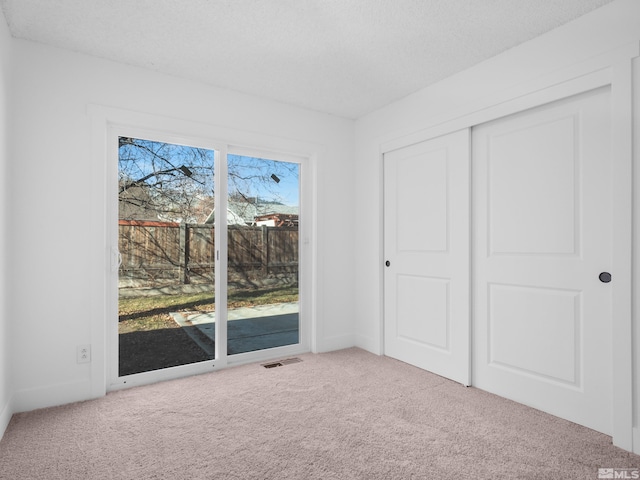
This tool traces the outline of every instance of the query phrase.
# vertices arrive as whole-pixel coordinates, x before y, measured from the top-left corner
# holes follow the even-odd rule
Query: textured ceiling
[[[607,3],[612,0],[108,0],[0,0],[1,5],[13,36],[138,66],[348,118],[356,118],[552,29]]]

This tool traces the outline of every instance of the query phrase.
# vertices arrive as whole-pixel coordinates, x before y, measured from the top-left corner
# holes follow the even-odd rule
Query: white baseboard
[[[93,398],[91,394],[91,383],[88,379],[87,381],[73,382],[29,389],[15,391],[12,404],[14,413],[24,412],[44,408],[62,405],[87,400]]]
[[[318,342],[317,347],[317,353],[329,352],[349,348],[356,346],[354,336],[350,334],[346,334],[348,335],[343,335],[325,338],[323,338],[321,342]]]
[[[12,406],[13,402],[11,396],[5,405],[0,406],[0,440],[1,440],[8,426],[14,412]]]
[[[379,355],[384,355],[379,341],[376,341],[373,337],[369,337],[361,335],[356,335],[356,339],[355,346],[374,354]]]

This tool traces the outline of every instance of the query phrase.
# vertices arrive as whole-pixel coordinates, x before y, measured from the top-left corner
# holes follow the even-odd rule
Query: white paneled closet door
[[[609,88],[602,88],[494,121],[474,128],[472,138],[474,241],[473,322],[473,385],[608,434],[612,434],[612,396],[611,283],[612,241],[611,109]]]
[[[396,150],[384,155],[384,171],[385,273],[384,277],[385,323],[384,336],[385,354],[467,385],[470,379],[469,365],[469,253],[470,249],[469,226],[469,129],[457,132]]]

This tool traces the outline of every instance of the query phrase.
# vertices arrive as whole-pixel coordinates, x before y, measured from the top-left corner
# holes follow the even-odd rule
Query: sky
[[[119,171],[121,182],[142,181],[151,187],[158,189],[180,188],[185,191],[199,192],[203,195],[212,196],[214,188],[213,178],[215,151],[142,139],[121,137],[119,151]],[[227,158],[229,175],[228,189],[230,194],[239,192],[246,197],[258,197],[261,201],[282,203],[291,206],[299,206],[299,164],[255,157],[229,154]]]
[[[262,200],[279,202],[291,206],[299,206],[299,164],[231,154],[227,156],[229,173],[231,173],[229,184],[229,194],[233,193],[233,189],[236,188],[248,197],[258,197]]]

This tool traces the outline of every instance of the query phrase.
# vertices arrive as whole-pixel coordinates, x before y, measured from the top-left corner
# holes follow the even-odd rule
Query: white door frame
[[[227,366],[298,354],[317,350],[316,292],[317,286],[314,276],[317,256],[315,214],[316,181],[315,172],[317,159],[323,147],[315,144],[214,126],[209,124],[97,105],[89,105],[87,111],[92,123],[92,208],[96,213],[91,220],[92,238],[103,238],[103,243],[94,246],[93,263],[104,266],[104,274],[100,283],[92,288],[91,344],[92,348],[91,377],[91,397],[96,398],[105,395],[106,391],[217,370]],[[217,350],[216,360],[127,376],[127,381],[114,381],[111,362],[113,346],[111,325],[117,316],[117,289],[113,281],[114,271],[117,276],[117,202],[114,195],[117,184],[117,151],[114,146],[115,135],[126,131],[130,135],[162,139],[168,142],[191,145],[214,150],[220,155],[215,161],[216,191],[220,205],[226,204],[226,195],[219,186],[226,173],[218,160],[230,150],[267,154],[300,163],[300,214],[306,220],[300,225],[299,252],[300,319],[299,344],[235,355],[230,358],[226,356],[226,341],[223,348]],[[226,259],[221,258],[216,267],[216,283],[226,278]],[[216,229],[217,249],[224,251],[227,239],[223,229]],[[215,325],[217,338],[222,338],[223,319]]]
[[[640,56],[640,44],[634,43],[552,73],[470,106],[464,111],[422,130],[381,143],[379,154],[379,167],[381,172],[385,153],[462,129],[471,127],[512,114],[604,86],[611,86],[613,183],[613,269],[615,280],[612,284],[613,398],[613,444],[629,451],[634,451],[633,398],[633,364],[632,291],[633,169],[633,91],[632,78],[633,59]],[[384,307],[378,327],[380,343],[380,351],[384,353]],[[380,263],[380,291],[383,291],[384,266]],[[383,245],[385,223],[381,221],[380,244]],[[640,451],[640,445],[635,445],[636,451]]]

